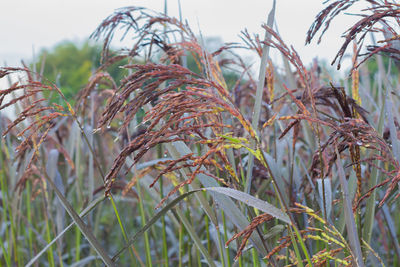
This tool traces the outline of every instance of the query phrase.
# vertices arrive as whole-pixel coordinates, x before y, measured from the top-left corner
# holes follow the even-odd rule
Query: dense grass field
[[[215,51],[208,51],[202,36],[195,35],[188,25],[177,19],[142,8],[128,7],[119,9],[104,20],[90,37],[103,42],[101,65],[75,97],[41,74],[46,60],[30,66],[0,68],[0,78],[8,82],[8,88],[0,88],[0,239],[0,266],[321,266],[400,266],[400,247],[398,237],[400,233],[399,193],[400,171],[399,77],[400,55],[400,5],[393,1],[368,0],[369,9],[352,10],[354,1],[329,1],[305,34],[306,43],[315,42],[346,12],[358,13],[359,22],[344,30],[340,51],[332,51],[333,65],[339,69],[342,60],[351,57],[352,67],[344,72],[331,73],[316,61],[310,66],[304,65],[299,54],[274,31],[275,2],[264,27],[265,37],[242,31],[242,43],[228,43]],[[110,50],[121,34],[132,43],[129,48],[118,51]],[[106,71],[116,63],[126,75],[118,81]],[[240,56],[242,50],[253,51],[258,69]],[[281,53],[283,63],[271,62],[270,53]]]

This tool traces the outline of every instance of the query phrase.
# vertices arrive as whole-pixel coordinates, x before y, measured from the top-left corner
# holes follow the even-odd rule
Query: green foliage
[[[65,41],[60,43],[51,49],[45,49],[40,52],[35,68],[36,67],[37,72],[41,70],[43,63],[43,71],[42,75],[51,82],[57,85],[71,103],[75,103],[75,97],[80,90],[83,89],[92,75],[100,65],[102,46],[98,44],[92,44],[92,42],[86,41],[80,45],[70,41]],[[127,74],[128,71],[119,67],[128,63],[126,59],[121,62],[118,62],[108,67],[106,70],[117,83]],[[62,102],[59,96],[52,95],[52,101]]]
[[[390,75],[393,77],[395,77],[399,75],[399,71],[395,64],[395,61],[392,59],[388,57],[382,57],[383,64],[385,68],[385,69],[389,69],[389,64],[391,65],[390,70]],[[372,59],[368,60],[366,66],[367,64],[368,71],[369,73],[374,74],[379,73],[379,68],[377,60],[374,58],[370,58]],[[373,78],[375,77],[370,77]]]
[[[86,41],[82,44],[78,44],[72,41],[64,41],[49,49],[43,49],[40,53],[35,67],[38,72],[42,71],[42,76],[59,87],[67,99],[71,103],[75,103],[75,98],[79,91],[85,87],[89,79],[100,65],[102,45]],[[120,67],[127,64],[129,60],[125,59],[120,62],[115,63],[109,66],[106,70],[119,86],[119,83],[128,73],[126,69]],[[189,54],[187,57],[187,67],[195,73],[201,74],[201,70],[193,55]],[[238,78],[237,73],[230,71],[224,71],[223,74],[228,87],[234,86]],[[51,101],[62,102],[59,96],[52,95]],[[220,40],[209,39],[212,41],[216,41],[220,43]],[[210,43],[207,38],[206,43]],[[115,54],[112,50],[110,54]]]

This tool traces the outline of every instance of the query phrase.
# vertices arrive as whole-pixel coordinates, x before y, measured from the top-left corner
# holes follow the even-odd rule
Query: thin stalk
[[[88,171],[88,190],[89,194],[88,195],[89,202],[93,200],[93,193],[95,189],[94,167],[93,161],[94,155],[94,154],[90,153],[89,152]],[[95,106],[94,93],[91,94],[90,117],[90,128],[93,129],[95,124],[94,121],[95,113],[94,108],[95,110]],[[93,147],[94,139],[93,133],[90,133],[88,142],[89,141],[91,145]],[[90,215],[90,221],[92,224],[92,219]]]
[[[146,265],[148,266],[152,266],[151,250],[150,245],[149,239],[148,232],[145,232],[144,235],[145,245],[146,261]],[[140,184],[141,183],[137,183],[136,186],[138,192],[139,198],[139,208],[141,219],[143,226],[146,225],[146,221],[144,209],[143,204],[143,197],[141,193]]]
[[[304,266],[302,261],[302,257],[301,257],[299,249],[297,244],[296,239],[293,234],[293,233],[289,226],[288,229],[288,231],[291,237],[292,241],[293,248],[294,248],[297,259],[297,266],[302,267]],[[298,235],[299,240],[303,238],[302,237]],[[311,264],[310,266],[312,266]],[[296,234],[297,236],[297,233]]]
[[[186,51],[184,48],[183,51],[181,58],[182,60],[182,66],[185,68],[187,68],[187,60]],[[182,24],[182,11],[181,4],[180,0],[178,0],[179,17],[179,20]],[[181,33],[181,41],[183,42],[185,41],[184,38],[182,31]]]
[[[17,226],[16,229],[16,236],[18,237],[22,236],[21,230],[22,231],[24,231],[24,235],[26,232],[24,227],[18,227],[23,225],[21,222],[22,213],[19,211],[23,210],[23,198],[21,197],[19,198],[14,198],[16,199],[12,202],[16,203],[14,205],[13,213],[16,214],[15,225]],[[23,255],[20,250],[17,251],[18,258],[18,262],[21,263],[23,262]]]
[[[50,243],[52,239],[51,236],[51,232],[50,228],[48,215],[48,211],[46,206],[48,205],[49,196],[48,196],[46,183],[44,180],[43,185],[44,196],[44,200],[43,202],[44,206],[43,210],[45,218],[45,232],[46,242]],[[51,246],[48,251],[48,262],[51,267],[55,267],[54,262],[53,247]]]
[[[188,266],[193,266],[192,259],[191,247],[189,242],[185,245],[187,245],[187,248],[186,255],[188,255]]]
[[[218,244],[220,252],[221,257],[221,261],[222,267],[225,267],[226,266],[225,259],[225,254],[223,249],[223,245],[221,237],[221,235],[220,231],[219,226],[216,226],[217,235],[218,239]]]
[[[163,245],[162,249],[162,253],[164,261],[164,266],[168,267],[169,265],[168,251],[168,247],[166,233],[166,229],[165,216],[163,216],[161,217],[162,229],[162,241]],[[161,179],[160,186],[160,192],[161,200],[164,196],[163,195],[163,182]]]
[[[183,250],[183,234],[184,229],[181,221],[180,220],[179,234],[178,238],[179,242],[179,246],[178,259],[178,266],[181,267],[183,266],[183,260],[182,262],[183,256],[182,254]]]
[[[228,241],[227,232],[226,220],[223,210],[222,212],[222,219],[224,231],[224,239],[226,243]],[[228,266],[231,266],[231,262],[229,248],[228,246],[226,249],[226,254],[227,262]]]
[[[81,137],[77,132],[76,136],[75,151],[75,168],[76,172],[75,187],[76,196],[75,201],[76,201],[75,205],[78,206],[82,203],[82,193],[81,189],[80,182],[82,175],[82,168],[81,151],[80,146],[81,148]],[[81,237],[82,239],[81,233],[79,227],[75,228],[75,253],[74,262],[79,262],[81,259]]]
[[[2,253],[3,253],[6,264],[7,267],[11,267],[12,266],[11,262],[11,258],[8,254],[4,246],[4,243],[2,242],[0,242],[1,250],[2,248]]]
[[[226,255],[223,249],[222,243],[220,230],[219,228],[219,224],[217,224],[215,225],[217,232],[218,238],[220,251],[222,267],[226,266],[226,261],[228,257],[228,252]],[[228,239],[227,238],[227,234],[226,230],[225,225],[223,226],[224,230],[224,245]],[[223,220],[223,223],[225,220],[224,212],[222,209],[221,212],[221,216]],[[220,177],[220,173],[218,168],[216,168],[216,171],[217,177]],[[229,248],[225,248],[228,250],[229,252]],[[229,263],[228,266],[230,266]]]
[[[30,181],[27,181],[26,184],[26,197],[27,215],[27,219],[30,225],[33,225],[32,219],[31,204],[31,200],[30,189],[31,191],[30,185]],[[28,227],[28,243],[29,247],[30,257],[33,257],[33,252],[34,254],[33,247],[33,233],[31,227]]]
[[[162,229],[162,255],[164,262],[164,266],[168,267],[169,266],[168,249],[167,239],[166,235],[166,231],[165,216],[163,216],[161,217]],[[163,177],[160,177],[159,182],[160,195],[160,199],[163,199],[164,197],[163,184]],[[157,154],[158,158],[162,158],[163,156],[163,150],[162,145],[158,145],[157,148]]]
[[[364,221],[363,234],[363,240],[368,244],[370,244],[373,230],[373,226],[375,221],[376,194],[376,190],[374,190],[369,198],[368,198],[364,217],[365,223]],[[378,169],[374,167],[371,173],[371,179],[370,177],[368,188],[371,188],[377,184],[379,176],[379,171]],[[374,163],[377,164],[377,162]]]
[[[196,254],[197,258],[196,256],[198,266],[201,267],[201,258],[200,254],[198,250],[196,250]]]
[[[2,196],[3,201],[2,218],[1,222],[7,225],[7,223],[8,213],[10,204],[9,199],[8,187],[5,173],[5,169],[6,168],[2,167],[0,171],[0,188]],[[11,251],[12,247],[10,243],[10,237],[8,229],[6,229],[5,232],[5,241],[6,239],[8,243],[8,247],[7,250],[4,246],[4,241],[0,242],[2,246],[2,249],[3,253],[7,266],[11,266]],[[5,162],[3,158],[3,139],[1,139],[0,142],[0,162],[1,166],[6,166],[5,165]]]
[[[75,228],[75,257],[74,261],[76,262],[80,260],[80,252],[81,248],[80,250],[81,234],[80,230],[77,226],[77,228]]]
[[[258,267],[260,266],[260,264],[256,249],[254,247],[252,250],[252,262],[253,266]]]
[[[205,228],[207,244],[207,249],[208,253],[211,253],[211,243],[209,227],[210,227],[209,224],[209,219],[206,215],[204,218]]]
[[[109,198],[110,200],[119,225],[125,241],[127,244],[128,240],[128,239],[125,228],[121,219],[116,205],[114,199],[112,195],[110,195]],[[133,265],[136,265],[136,261],[133,253],[134,253],[133,249],[128,251],[130,251],[130,254]]]
[[[17,244],[16,227],[14,222],[14,218],[12,208],[12,203],[11,198],[8,198],[8,203],[10,203],[8,206],[7,204],[9,223],[10,221],[10,235],[9,244],[8,249],[9,247],[9,251],[10,257],[12,253],[13,254],[13,258],[15,263],[18,265],[18,255]],[[8,187],[8,186],[6,183],[6,187]],[[8,188],[6,189],[8,193]],[[8,216],[4,217],[7,218],[7,217]],[[11,240],[11,245],[10,243]]]

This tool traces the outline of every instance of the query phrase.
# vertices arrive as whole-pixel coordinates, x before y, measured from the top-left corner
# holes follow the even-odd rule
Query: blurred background
[[[117,8],[128,6],[141,6],[163,13],[167,4],[167,15],[179,18],[179,0],[117,0],[113,1],[97,0],[79,1],[41,0],[37,1],[23,0],[1,1],[0,8],[0,22],[2,26],[0,30],[0,65],[19,65],[22,59],[27,62],[31,62],[44,49],[51,50],[58,44],[68,41],[81,46],[87,41],[89,36],[101,22]],[[182,20],[187,20],[195,34],[201,33],[205,37],[220,38],[221,42],[240,42],[239,33],[247,28],[250,33],[264,34],[261,25],[266,22],[267,16],[272,4],[272,0],[250,0],[246,1],[236,0],[227,1],[217,0],[180,0]],[[335,53],[340,49],[342,32],[356,21],[357,16],[345,15],[334,22],[320,46],[313,42],[310,46],[305,46],[305,35],[315,17],[324,5],[322,0],[295,1],[291,0],[278,0],[276,10],[276,26],[283,39],[288,44],[293,45],[305,63],[309,63],[316,57],[331,62]],[[129,44],[129,39],[121,44]]]

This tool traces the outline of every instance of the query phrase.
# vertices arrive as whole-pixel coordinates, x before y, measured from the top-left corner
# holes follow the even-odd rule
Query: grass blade
[[[291,223],[288,215],[281,210],[272,205],[265,201],[256,198],[249,194],[234,189],[221,187],[213,187],[211,188],[206,188],[203,190],[214,192],[225,195],[240,201],[247,205],[258,209],[264,212],[269,214],[278,219],[289,224]]]
[[[119,256],[139,237],[144,233],[160,218],[166,213],[175,207],[180,201],[194,193],[202,191],[210,191],[216,193],[215,195],[222,194],[222,195],[231,197],[240,201],[248,205],[263,211],[285,222],[291,224],[288,216],[280,210],[267,202],[263,201],[243,192],[228,188],[216,187],[212,187],[210,188],[206,188],[193,190],[185,193],[179,196],[173,200],[164,207],[148,221],[146,225],[138,231],[135,235],[131,237],[127,243],[119,252],[115,254],[112,260],[116,261]]]
[[[257,87],[254,107],[252,117],[252,127],[257,131],[259,125],[259,121],[261,109],[262,99],[266,73],[267,63],[269,55],[269,51],[270,47],[266,44],[263,45],[259,74]],[[254,157],[250,152],[248,155],[248,162],[245,188],[245,192],[249,193],[251,188],[253,167],[254,163]],[[268,16],[267,25],[272,29],[275,18],[275,14],[276,0],[273,1],[273,6]],[[264,40],[270,40],[271,34],[266,31]],[[255,141],[253,140],[251,144],[251,148],[254,149],[255,147]]]
[[[351,199],[350,201],[349,195],[348,186],[344,171],[343,166],[340,160],[340,156],[337,147],[335,147],[337,158],[337,168],[343,195],[344,209],[346,224],[347,232],[349,239],[352,252],[355,258],[355,262],[356,266],[362,267],[364,266],[362,254],[359,239],[357,232],[354,216],[352,210]]]
[[[46,176],[48,182],[59,198],[63,206],[76,224],[82,233],[87,239],[96,252],[97,252],[103,261],[107,266],[115,266],[115,265],[98,241],[89,228],[83,221],[79,215],[77,214],[68,201],[61,193],[56,186],[53,181]]]
[[[365,215],[364,224],[363,231],[364,229],[363,236],[363,240],[368,244],[370,244],[373,228],[375,215],[376,199],[376,191],[374,190],[370,196],[367,201]],[[371,177],[369,183],[368,188],[371,188],[377,185],[379,176],[379,172],[378,168],[374,167],[371,173]],[[380,134],[382,134],[385,115],[385,101],[381,108],[380,116],[378,121],[377,132]],[[374,164],[378,164],[377,162]]]
[[[240,229],[244,229],[248,225],[248,221],[244,214],[239,210],[235,204],[229,197],[219,194],[212,194],[215,200],[233,224]],[[166,146],[168,150],[174,158],[179,158],[192,152],[189,147],[187,147],[185,143],[179,141],[172,144],[174,145],[167,144]],[[197,177],[201,184],[205,187],[218,187],[218,184],[213,178],[201,173]],[[250,238],[254,245],[256,247],[260,254],[264,255],[266,254],[266,250],[261,239],[257,234],[253,234]]]
[[[40,257],[45,251],[49,248],[60,238],[70,229],[71,229],[75,222],[72,222],[64,229],[49,243],[34,257],[24,266],[27,267],[32,266]],[[106,198],[104,195],[100,197],[91,202],[79,215],[80,217],[84,217],[85,216],[91,211],[100,203]]]
[[[395,252],[398,258],[400,259],[400,247],[399,242],[397,237],[395,224],[391,216],[388,206],[385,203],[382,208],[383,213],[389,230],[389,232],[392,238],[393,243],[395,248]]]
[[[160,218],[169,211],[176,205],[185,198],[192,194],[202,190],[194,190],[185,193],[179,196],[170,202],[151,218],[142,228],[131,237],[124,247],[113,256],[112,261],[116,261],[119,256],[136,241],[137,237],[138,238],[152,226]]]
[[[332,195],[331,180],[329,179],[317,179],[318,189],[320,202],[320,206],[323,211],[322,215],[323,214],[326,214],[328,219],[330,216],[330,215],[332,208]],[[325,207],[322,202],[324,201],[322,201],[325,197],[326,203],[326,212],[325,209],[324,211]],[[323,187],[322,183],[326,184]],[[323,196],[323,193],[325,193],[325,196]],[[321,190],[324,188],[326,190]]]
[[[212,258],[207,250],[203,245],[201,240],[198,235],[197,235],[195,230],[180,209],[176,209],[172,211],[179,217],[180,221],[181,220],[187,231],[198,248],[206,260],[209,266],[211,266],[216,267],[216,266]]]

